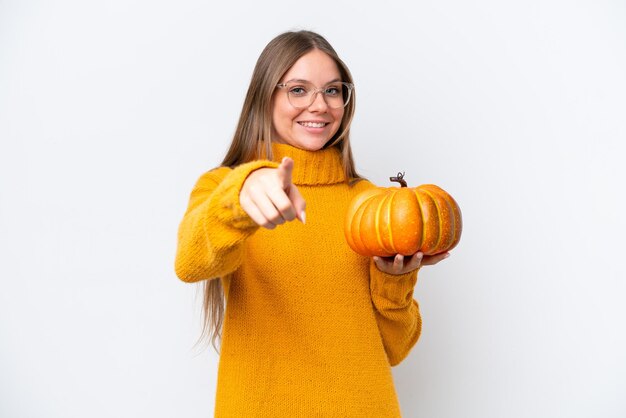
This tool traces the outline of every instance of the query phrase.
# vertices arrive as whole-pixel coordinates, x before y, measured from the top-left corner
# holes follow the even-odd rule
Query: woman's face
[[[334,135],[339,129],[344,113],[344,108],[333,109],[328,106],[321,92],[315,95],[315,100],[310,106],[302,109],[295,108],[290,103],[285,89],[276,88],[273,98],[272,123],[272,138],[275,142],[288,144],[298,148],[313,151],[321,149]],[[334,81],[343,81],[338,68],[334,60],[324,52],[315,49],[300,58],[283,76],[281,83],[297,80],[302,81],[307,81],[317,88],[321,88]]]

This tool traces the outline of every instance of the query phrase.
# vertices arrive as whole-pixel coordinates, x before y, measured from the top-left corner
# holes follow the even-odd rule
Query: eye
[[[307,95],[308,91],[307,91],[306,87],[302,86],[294,86],[289,89],[289,93],[295,96],[302,96]]]
[[[327,96],[335,97],[340,95],[342,90],[341,87],[342,86],[329,86],[325,88],[324,94]]]

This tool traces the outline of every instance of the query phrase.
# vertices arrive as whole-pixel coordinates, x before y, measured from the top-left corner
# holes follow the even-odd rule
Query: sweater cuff
[[[413,294],[417,278],[417,269],[401,275],[394,275],[383,272],[378,269],[372,259],[370,262],[370,289],[373,303],[378,310],[401,309],[408,308],[411,304],[413,300]]]

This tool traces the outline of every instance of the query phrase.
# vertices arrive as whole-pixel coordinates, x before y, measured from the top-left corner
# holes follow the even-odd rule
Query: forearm
[[[176,274],[183,281],[192,282],[220,277],[232,272],[238,268],[241,263],[243,245],[246,239],[257,230],[258,226],[239,205],[239,193],[244,182],[249,174],[258,168],[276,166],[270,161],[255,161],[241,165],[227,173],[223,178],[219,178],[218,171],[208,173],[200,179],[192,192],[188,209],[180,225],[178,233],[178,244],[175,263]]]
[[[241,248],[246,236],[254,232],[254,226],[234,230],[230,233],[225,233],[229,228],[217,221],[216,217],[211,215],[213,211],[202,206],[185,216],[179,228],[177,253],[175,263],[175,270],[178,277],[185,282],[192,282],[219,277],[234,271],[240,263]]]
[[[413,298],[413,293],[417,278],[417,270],[401,275],[393,275],[381,272],[372,261],[370,267],[370,289],[376,317],[381,336],[390,364],[394,366],[401,362],[408,354],[419,338],[421,331],[421,317],[418,304]]]

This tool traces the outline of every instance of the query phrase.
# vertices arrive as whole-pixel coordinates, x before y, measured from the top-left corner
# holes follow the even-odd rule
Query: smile
[[[305,127],[316,128],[321,128],[327,125],[329,123],[321,122],[297,122],[301,125]]]

